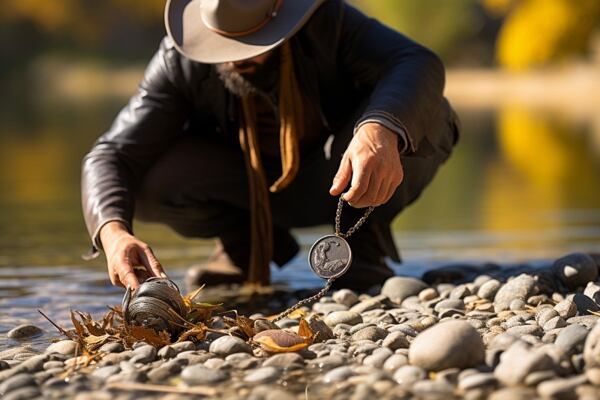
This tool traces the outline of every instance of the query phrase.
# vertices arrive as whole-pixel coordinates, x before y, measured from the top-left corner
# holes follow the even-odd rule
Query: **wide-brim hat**
[[[189,58],[202,63],[218,63],[239,61],[257,56],[278,46],[297,32],[325,0],[168,0],[165,9],[165,24],[167,32],[179,52]]]

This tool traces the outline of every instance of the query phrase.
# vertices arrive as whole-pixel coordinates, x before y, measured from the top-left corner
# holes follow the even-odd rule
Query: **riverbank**
[[[214,334],[199,342],[185,341],[158,349],[141,342],[128,349],[115,343],[104,344],[104,358],[87,363],[75,357],[76,345],[68,340],[54,343],[42,354],[24,345],[0,352],[0,391],[7,400],[32,398],[41,394],[46,398],[103,399],[185,399],[189,398],[318,399],[418,398],[437,399],[463,398],[476,399],[584,398],[591,399],[600,396],[600,338],[600,285],[598,281],[599,258],[578,254],[557,260],[553,267],[531,268],[526,266],[503,269],[493,265],[471,268],[458,266],[429,271],[419,278],[392,277],[379,289],[367,294],[358,294],[346,289],[337,290],[305,310],[305,317],[323,321],[319,334],[312,344],[296,352],[272,354],[256,341],[247,342],[236,335]],[[264,301],[251,317],[256,319],[281,310],[296,299]],[[286,318],[277,323],[277,328],[297,333],[299,320]],[[222,317],[217,314],[210,326],[223,326]]]

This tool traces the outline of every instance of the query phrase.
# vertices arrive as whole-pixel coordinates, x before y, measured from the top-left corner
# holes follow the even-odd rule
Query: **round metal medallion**
[[[352,260],[352,255],[350,247],[346,240],[336,235],[328,235],[321,238],[314,243],[309,252],[309,264],[314,272],[320,277],[324,279],[336,278],[344,274],[350,267]]]

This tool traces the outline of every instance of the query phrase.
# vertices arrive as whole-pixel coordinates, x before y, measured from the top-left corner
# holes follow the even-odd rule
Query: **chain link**
[[[354,226],[350,228],[346,233],[342,233],[340,228],[341,222],[341,216],[344,200],[342,195],[339,198],[335,219],[335,234],[340,237],[344,238],[348,238],[350,236],[354,233],[364,224],[366,220],[373,211],[374,207],[372,206],[368,207],[363,216],[358,220]]]
[[[302,300],[298,302],[298,303],[279,314],[276,318],[272,320],[274,323],[284,318],[294,311],[303,306],[318,300],[324,296],[328,292],[332,285],[335,279],[330,278],[327,282],[323,289],[322,289],[316,294],[308,298]]]

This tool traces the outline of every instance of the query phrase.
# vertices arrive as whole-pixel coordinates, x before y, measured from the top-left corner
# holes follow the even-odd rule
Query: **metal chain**
[[[340,237],[345,238],[349,237],[354,233],[361,227],[372,212],[375,208],[372,206],[368,207],[363,216],[358,220],[354,226],[349,229],[345,234],[340,231],[341,220],[341,216],[344,200],[342,195],[339,198],[335,219],[335,234]]]
[[[276,322],[284,318],[294,311],[303,306],[318,300],[324,296],[329,290],[333,284],[334,278],[330,278],[326,283],[325,287],[316,294],[308,298],[302,300],[297,303],[293,306],[289,308],[281,313],[275,318],[271,321]]]

